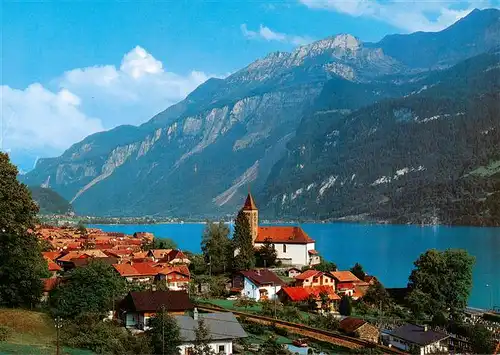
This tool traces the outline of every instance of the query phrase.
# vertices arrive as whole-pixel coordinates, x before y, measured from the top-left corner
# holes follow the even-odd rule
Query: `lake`
[[[316,241],[316,248],[324,258],[337,264],[340,269],[348,269],[357,262],[361,263],[368,274],[375,275],[387,287],[405,287],[414,262],[422,252],[434,248],[440,250],[451,248],[463,248],[476,257],[476,263],[474,269],[474,284],[469,303],[473,307],[489,308],[493,306],[500,306],[500,228],[457,227],[435,226],[374,225],[347,223],[336,223],[334,224],[302,224],[303,229]],[[201,235],[204,228],[204,224],[157,224],[155,225],[92,225],[107,231],[116,231],[132,234],[137,231],[145,231],[154,233],[156,237],[167,237],[175,240],[179,248],[195,252],[200,252]]]

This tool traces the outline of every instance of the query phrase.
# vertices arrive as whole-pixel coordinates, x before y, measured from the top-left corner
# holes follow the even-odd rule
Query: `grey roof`
[[[213,340],[232,339],[248,337],[246,333],[234,315],[229,312],[222,312],[220,313],[214,313],[198,314],[199,319],[203,319],[210,332],[210,336]],[[195,340],[195,330],[198,326],[198,322],[189,316],[175,316],[180,329],[181,338],[187,342],[191,342]]]
[[[407,324],[393,330],[390,334],[393,336],[406,341],[410,343],[416,344],[421,346],[425,346],[445,339],[450,336],[442,332],[438,332],[431,330],[425,330],[425,328],[421,326],[411,324]]]

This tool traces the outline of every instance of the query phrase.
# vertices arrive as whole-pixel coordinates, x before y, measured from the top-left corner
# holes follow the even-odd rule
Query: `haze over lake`
[[[440,250],[451,248],[463,248],[476,257],[476,263],[474,269],[474,284],[469,303],[473,307],[489,308],[493,306],[500,306],[500,228],[453,227],[437,226],[424,227],[401,225],[374,225],[339,223],[337,224],[302,224],[303,229],[316,241],[316,248],[324,258],[336,263],[340,269],[348,269],[357,262],[363,265],[367,273],[377,276],[386,287],[405,287],[414,262],[422,252],[434,248]],[[204,224],[157,224],[155,225],[92,225],[92,227],[100,228],[106,231],[116,231],[132,234],[137,231],[153,232],[157,238],[167,237],[175,240],[179,248],[200,253],[200,242]]]

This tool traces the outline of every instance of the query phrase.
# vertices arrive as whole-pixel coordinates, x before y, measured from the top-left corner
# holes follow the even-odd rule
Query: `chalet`
[[[357,338],[375,343],[378,343],[380,334],[378,328],[363,320],[358,318],[350,317],[346,317],[340,321],[339,326],[340,330],[348,335],[357,337]]]
[[[340,295],[344,295],[353,296],[356,290],[356,284],[361,282],[352,272],[348,271],[335,271],[330,273],[335,280],[335,284],[336,292]]]
[[[261,300],[274,299],[277,293],[285,283],[273,272],[267,269],[257,269],[255,270],[242,271],[233,277],[233,290],[239,290],[242,296],[258,301]]]
[[[165,281],[167,286],[171,290],[185,290],[189,287],[190,277],[190,273],[188,267],[184,265],[178,266],[168,266],[160,270],[156,276],[156,280]]]
[[[327,286],[332,287],[335,291],[335,281],[333,277],[328,273],[323,272],[311,269],[295,276],[295,285],[303,287],[316,286]]]
[[[234,315],[229,312],[199,314],[195,308],[193,317],[187,316],[175,316],[175,319],[180,329],[180,336],[183,342],[179,347],[181,355],[188,355],[192,354],[196,338],[195,333],[199,320],[203,320],[209,332],[210,343],[209,344],[214,354],[233,354],[233,341],[247,337],[246,333]]]
[[[154,267],[155,263],[138,263],[128,262],[126,263],[118,264],[114,264],[113,267],[119,274],[129,282],[137,282],[141,283],[146,282],[152,282],[158,274],[161,269]]]
[[[244,213],[249,221],[254,248],[260,248],[267,242],[272,243],[277,253],[277,257],[283,264],[303,266],[304,265],[314,265],[319,263],[320,259],[315,247],[315,241],[308,236],[301,227],[295,226],[259,226],[258,210],[251,194],[249,193],[242,209]]]
[[[404,351],[415,353],[422,355],[440,352],[448,352],[448,344],[450,336],[448,334],[431,330],[426,326],[421,326],[410,324],[406,324],[389,332],[387,341],[388,345]]]
[[[150,318],[163,308],[171,315],[183,315],[186,311],[193,310],[193,306],[186,291],[141,291],[139,292],[131,292],[120,302],[119,307],[121,317],[124,323],[127,328],[134,328],[144,330],[148,330],[148,323]]]
[[[190,261],[185,255],[182,251],[174,249],[151,249],[146,256],[152,258],[156,262],[161,262],[173,264],[189,264]]]
[[[287,274],[289,278],[294,278],[298,275],[302,273],[301,269],[294,267],[291,268],[287,270]]]
[[[333,311],[340,300],[340,297],[335,293],[333,288],[329,286],[313,286],[305,287],[296,286],[292,287],[282,287],[278,293],[278,297],[282,303],[298,303],[309,302],[311,298],[316,300],[316,309],[325,309],[326,306],[329,311]],[[330,301],[328,305],[322,305],[322,294],[327,295]]]

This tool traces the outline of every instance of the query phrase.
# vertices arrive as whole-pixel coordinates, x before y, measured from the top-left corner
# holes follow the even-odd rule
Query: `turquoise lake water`
[[[316,241],[316,248],[324,258],[336,263],[340,269],[348,269],[358,262],[362,264],[366,272],[377,277],[387,287],[405,287],[414,262],[422,252],[434,248],[440,250],[451,248],[463,248],[476,257],[476,263],[474,269],[474,285],[469,302],[470,306],[483,308],[500,307],[500,228],[453,227],[437,226],[422,227],[418,226],[378,225],[336,223],[334,224],[302,224],[302,228]],[[132,234],[137,231],[145,231],[154,233],[156,237],[167,237],[175,240],[179,248],[195,252],[200,252],[201,235],[204,228],[204,224],[158,224],[154,225],[100,225],[92,226],[108,231],[116,231]]]

